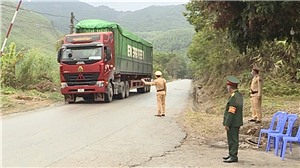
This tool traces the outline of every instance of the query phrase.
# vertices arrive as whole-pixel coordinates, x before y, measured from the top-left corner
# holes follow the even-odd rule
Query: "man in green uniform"
[[[239,140],[239,129],[243,124],[243,98],[241,94],[238,90],[238,85],[239,81],[236,77],[232,76],[228,76],[230,77],[227,77],[227,89],[230,94],[231,94],[226,105],[226,108],[224,112],[223,126],[224,126],[227,133],[227,138],[229,149],[229,156],[223,157],[223,162],[227,163],[238,162],[238,158],[237,156],[238,152]]]

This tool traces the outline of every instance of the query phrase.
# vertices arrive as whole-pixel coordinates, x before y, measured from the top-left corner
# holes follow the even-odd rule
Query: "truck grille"
[[[81,85],[95,85],[97,80],[99,76],[99,73],[75,73],[71,74],[63,74],[64,77],[68,85],[68,86]]]

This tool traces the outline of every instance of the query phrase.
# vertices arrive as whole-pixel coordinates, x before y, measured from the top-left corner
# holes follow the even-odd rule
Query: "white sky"
[[[103,5],[114,9],[120,11],[133,11],[142,9],[153,5],[160,6],[174,5],[185,4],[189,2],[189,0],[80,0],[80,1],[89,3],[91,5],[95,6],[95,7]]]

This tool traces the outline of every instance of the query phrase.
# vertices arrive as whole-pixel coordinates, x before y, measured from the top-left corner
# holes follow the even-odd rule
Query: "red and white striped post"
[[[22,2],[22,0],[20,0],[14,15],[13,17],[9,28],[4,41],[0,52],[0,56],[2,56],[3,50],[4,52],[5,45],[7,41],[9,35],[15,19],[17,14]]]

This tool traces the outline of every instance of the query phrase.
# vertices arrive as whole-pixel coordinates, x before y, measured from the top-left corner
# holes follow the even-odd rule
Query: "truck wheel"
[[[125,86],[124,82],[121,82],[120,85],[120,93],[115,97],[119,99],[124,99],[125,97]]]
[[[144,88],[137,88],[137,92],[140,93],[144,93],[145,92]]]
[[[147,92],[150,92],[151,90],[151,86],[147,86]]]
[[[113,89],[111,83],[109,83],[106,89],[106,92],[104,97],[104,101],[107,103],[111,102],[113,98]]]
[[[76,96],[74,95],[65,95],[64,98],[65,98],[65,102],[66,102],[70,104],[74,104],[76,101]]]
[[[129,97],[130,89],[128,81],[125,81],[125,98]]]
[[[150,91],[150,86],[145,85],[143,88],[137,88],[137,92],[140,93],[146,93]]]

